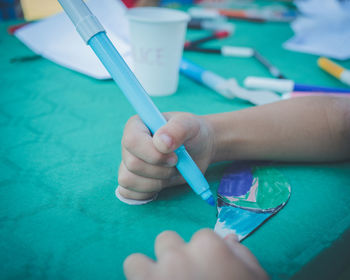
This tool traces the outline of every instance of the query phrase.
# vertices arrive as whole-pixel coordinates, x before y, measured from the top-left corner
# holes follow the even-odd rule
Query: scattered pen
[[[203,8],[193,7],[188,10],[192,18],[205,20],[212,19],[220,19],[220,20],[229,18],[230,19],[245,20],[243,21],[258,22],[263,23],[268,21],[275,22],[290,22],[296,18],[296,12],[290,11],[275,11],[268,9],[249,9],[245,10],[225,9],[221,9]]]
[[[254,77],[250,76],[252,77],[248,77],[244,80],[244,84],[246,88],[262,89],[271,90],[283,93],[290,92],[326,92],[342,94],[350,94],[350,89],[335,88],[329,87],[320,86],[312,85],[298,84],[291,80],[283,79],[266,78],[258,77]]]
[[[196,64],[188,60],[183,58],[180,64],[180,72],[186,76],[199,83],[204,85],[213,90],[219,94],[229,99],[238,98],[247,101],[256,105],[260,105],[277,101],[278,101],[282,98],[280,96],[273,92],[265,90],[248,90],[244,88],[240,87],[235,79],[226,79],[215,73],[209,70],[207,70]]]
[[[233,19],[248,21],[253,22],[264,23],[266,20],[264,18],[257,15],[251,15],[247,12],[243,10],[231,10],[219,9],[218,12],[219,14],[228,18]]]
[[[42,58],[42,56],[38,55],[32,55],[30,56],[25,56],[15,57],[10,59],[10,63],[23,62],[32,61],[37,60]]]
[[[238,57],[252,57],[254,53],[254,49],[247,47],[224,46],[217,48],[206,48],[198,47],[198,45],[202,44],[202,43],[217,39],[227,38],[230,34],[230,33],[226,31],[222,31],[218,32],[215,32],[215,33],[211,35],[197,40],[191,41],[187,41],[184,46],[184,50],[187,51],[207,53],[218,54],[225,56]]]
[[[286,77],[282,74],[278,68],[274,66],[265,58],[257,51],[255,50],[253,55],[262,65],[266,67],[272,76],[279,79],[285,79]]]
[[[188,28],[191,29],[211,30],[214,31],[226,31],[232,33],[234,32],[235,26],[235,25],[224,20],[220,20],[198,19],[194,18],[193,20],[192,18],[188,24]]]
[[[219,54],[223,56],[236,57],[252,57],[254,53],[254,51],[252,48],[246,47],[225,46],[224,46],[217,48],[205,48],[193,47],[190,45],[189,47],[185,47],[184,51],[200,52],[204,53]]]
[[[282,95],[282,99],[287,99],[299,97],[308,96],[320,96],[325,95],[341,97],[346,97],[350,98],[350,94],[339,93],[329,92],[320,92],[314,91],[316,92],[295,92],[285,93]]]
[[[350,86],[350,70],[346,69],[332,61],[324,57],[320,57],[317,62],[320,68],[327,72],[329,74],[336,78],[345,84],[349,86]]]
[[[238,10],[226,9],[222,9],[224,10],[219,10],[220,15],[226,16],[226,17],[235,19],[239,19],[258,22],[263,22],[267,21],[272,22],[289,22],[295,19],[296,17],[296,13],[291,11],[275,11],[268,9],[260,9],[262,10],[256,9]]]
[[[217,39],[221,39],[230,36],[230,32],[226,31],[219,31],[215,32],[211,35],[195,40],[190,41],[186,41],[184,46],[185,48],[192,47],[196,46],[203,43]]]
[[[130,69],[116,49],[106,34],[105,30],[98,20],[89,9],[83,0],[58,0],[64,10],[73,23],[77,31],[83,39],[92,49],[120,88],[122,92],[128,100],[145,124],[153,134],[161,127],[167,123],[166,120],[139,82],[134,74]],[[186,150],[184,146],[180,146],[175,152],[179,158],[176,167],[195,193],[209,204],[215,207],[215,201],[209,185],[201,171]]]

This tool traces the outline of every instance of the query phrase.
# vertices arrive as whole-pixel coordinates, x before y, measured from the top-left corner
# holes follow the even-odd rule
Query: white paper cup
[[[128,18],[131,44],[134,61],[134,73],[148,94],[152,96],[161,96],[170,95],[176,92],[178,86],[179,72],[179,66],[182,55],[187,24],[189,20],[189,15],[184,12],[166,8],[152,7],[141,7],[129,9],[126,14]]]

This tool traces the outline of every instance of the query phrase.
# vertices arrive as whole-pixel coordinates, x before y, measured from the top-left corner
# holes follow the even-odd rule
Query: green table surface
[[[0,24],[0,271],[0,279],[123,279],[122,262],[130,253],[141,252],[153,257],[153,242],[157,234],[164,230],[174,230],[187,240],[198,230],[205,227],[213,228],[216,221],[216,210],[206,205],[186,185],[162,192],[157,200],[145,206],[131,206],[121,203],[114,194],[121,155],[120,145],[124,124],[135,113],[113,81],[99,81],[59,66],[45,59],[26,62],[10,63],[10,58],[34,54],[14,37],[7,34],[6,28],[14,22]],[[334,279],[349,262],[350,234],[350,162],[332,164],[296,164],[276,163],[272,164],[287,177],[292,187],[292,194],[289,202],[281,211],[242,243],[250,248],[273,279],[289,279],[293,277],[300,279]],[[316,65],[316,56],[292,52],[281,48],[282,43],[293,35],[288,25],[275,23],[262,24],[238,22],[235,36],[207,44],[214,47],[223,44],[255,47],[288,77],[299,82],[329,86],[344,86],[321,70]],[[161,111],[187,111],[197,114],[206,114],[243,109],[252,105],[238,100],[230,101],[181,75],[178,90],[173,96],[152,98]],[[192,53],[185,53],[185,57],[228,78],[235,77],[240,83],[248,75],[269,76],[268,71],[253,59],[241,58],[226,58],[215,55]],[[222,163],[210,167],[205,174],[214,192],[228,163]],[[188,31],[187,38],[195,38],[208,34],[203,31]],[[350,68],[350,60],[342,64]]]

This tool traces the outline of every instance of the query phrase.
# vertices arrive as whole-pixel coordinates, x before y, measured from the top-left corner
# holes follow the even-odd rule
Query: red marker
[[[186,41],[184,46],[186,50],[186,48],[188,48],[196,46],[205,42],[211,41],[212,40],[225,38],[229,36],[230,34],[230,32],[226,31],[218,31],[216,32],[215,32],[211,35],[203,38],[192,41]]]
[[[223,10],[218,10],[219,14],[228,18],[235,19],[243,20],[247,21],[256,22],[265,22],[266,20],[262,17],[255,15],[253,15],[249,14],[249,12],[242,10],[227,10],[221,9]]]

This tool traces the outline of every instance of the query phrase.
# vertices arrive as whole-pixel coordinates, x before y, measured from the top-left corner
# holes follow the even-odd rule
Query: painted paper
[[[247,164],[235,163],[227,169],[221,181],[217,192],[218,198],[217,202],[218,214],[217,222],[214,229],[219,235],[223,237],[230,233],[235,233],[241,241],[265,221],[280,210],[287,202],[290,196],[291,189],[290,185],[284,175],[276,169],[269,166],[254,166]]]

